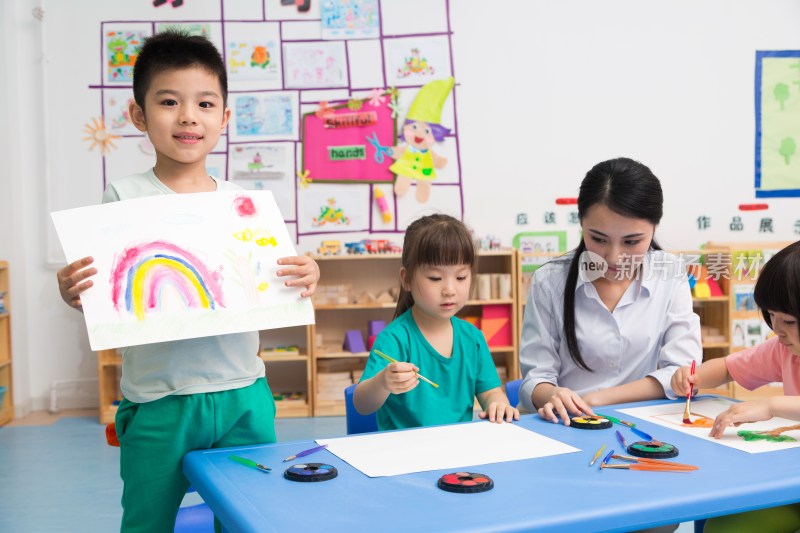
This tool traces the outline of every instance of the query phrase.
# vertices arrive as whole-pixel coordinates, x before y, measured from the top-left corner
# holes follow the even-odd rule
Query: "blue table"
[[[702,467],[691,474],[598,469],[587,464],[601,445],[621,451],[612,429],[587,431],[557,425],[527,414],[517,423],[521,426],[579,448],[581,452],[528,460],[473,466],[465,470],[489,475],[495,482],[495,489],[481,494],[452,494],[436,488],[437,478],[453,469],[370,479],[326,450],[305,459],[310,462],[328,462],[339,470],[338,478],[320,483],[299,483],[283,479],[283,470],[292,463],[282,463],[283,458],[314,445],[310,441],[190,452],[184,457],[183,472],[229,531],[236,532],[317,530],[350,532],[368,529],[379,531],[603,531],[628,530],[689,521],[800,501],[800,448],[753,455],[636,419],[626,417],[654,437],[677,446],[681,454],[674,460]],[[255,460],[274,469],[269,475],[241,465],[228,458],[232,453]],[[612,416],[621,416],[615,409],[667,402],[666,400],[606,407],[599,411]],[[629,429],[616,425],[629,443],[639,440]]]

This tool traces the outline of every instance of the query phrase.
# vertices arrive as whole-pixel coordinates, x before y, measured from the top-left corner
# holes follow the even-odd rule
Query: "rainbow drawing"
[[[143,320],[146,313],[160,308],[160,299],[163,289],[168,286],[176,287],[188,308],[198,308],[215,309],[219,306],[224,307],[223,294],[221,288],[221,278],[218,272],[209,270],[195,255],[173,244],[162,240],[149,243],[128,247],[116,258],[111,272],[112,300],[115,308],[120,311],[123,303],[126,310],[135,314],[139,320]]]

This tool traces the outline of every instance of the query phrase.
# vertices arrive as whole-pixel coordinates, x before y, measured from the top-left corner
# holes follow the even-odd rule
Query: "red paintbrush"
[[[687,396],[686,405],[683,417],[683,424],[691,424],[690,413],[690,405],[693,389],[693,384],[690,383],[690,387]],[[690,374],[692,377],[695,374],[696,362],[697,361],[693,360],[691,365]]]

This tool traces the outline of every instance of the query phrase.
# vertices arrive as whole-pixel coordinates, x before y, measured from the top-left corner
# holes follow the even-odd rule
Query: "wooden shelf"
[[[315,402],[314,407],[314,416],[345,416],[346,410],[344,399],[340,401],[328,400],[320,400]],[[342,395],[344,398],[344,390]]]
[[[731,345],[727,342],[707,342],[709,343],[704,342],[703,344],[702,342],[702,348],[705,349],[728,349]]]
[[[726,295],[722,296],[713,296],[705,298],[699,298],[693,297],[693,302],[699,303],[714,302],[718,302],[727,303],[730,301],[730,297]]]
[[[13,397],[13,375],[12,362],[13,358],[11,340],[11,314],[9,269],[7,261],[0,261],[0,293],[5,293],[3,300],[6,311],[0,314],[0,386],[5,388],[2,401],[0,405],[0,427],[14,419]]]
[[[368,309],[395,309],[396,305],[397,305],[395,301],[390,303],[364,304],[332,304],[314,305],[315,311],[326,311],[331,310],[338,311],[345,310]]]
[[[309,360],[309,356],[304,354],[291,353],[283,354],[268,354],[261,352],[258,356],[265,362],[306,362]]]

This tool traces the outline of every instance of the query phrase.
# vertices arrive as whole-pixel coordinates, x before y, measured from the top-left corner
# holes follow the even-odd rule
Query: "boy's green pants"
[[[189,485],[181,470],[182,457],[192,450],[276,442],[274,424],[275,404],[265,378],[261,378],[248,387],[218,392],[187,395],[172,395],[152,402],[137,404],[123,399],[116,414],[116,426],[121,452],[120,470],[123,483],[122,507],[123,513],[121,530],[125,532],[172,533],[177,512]]]

